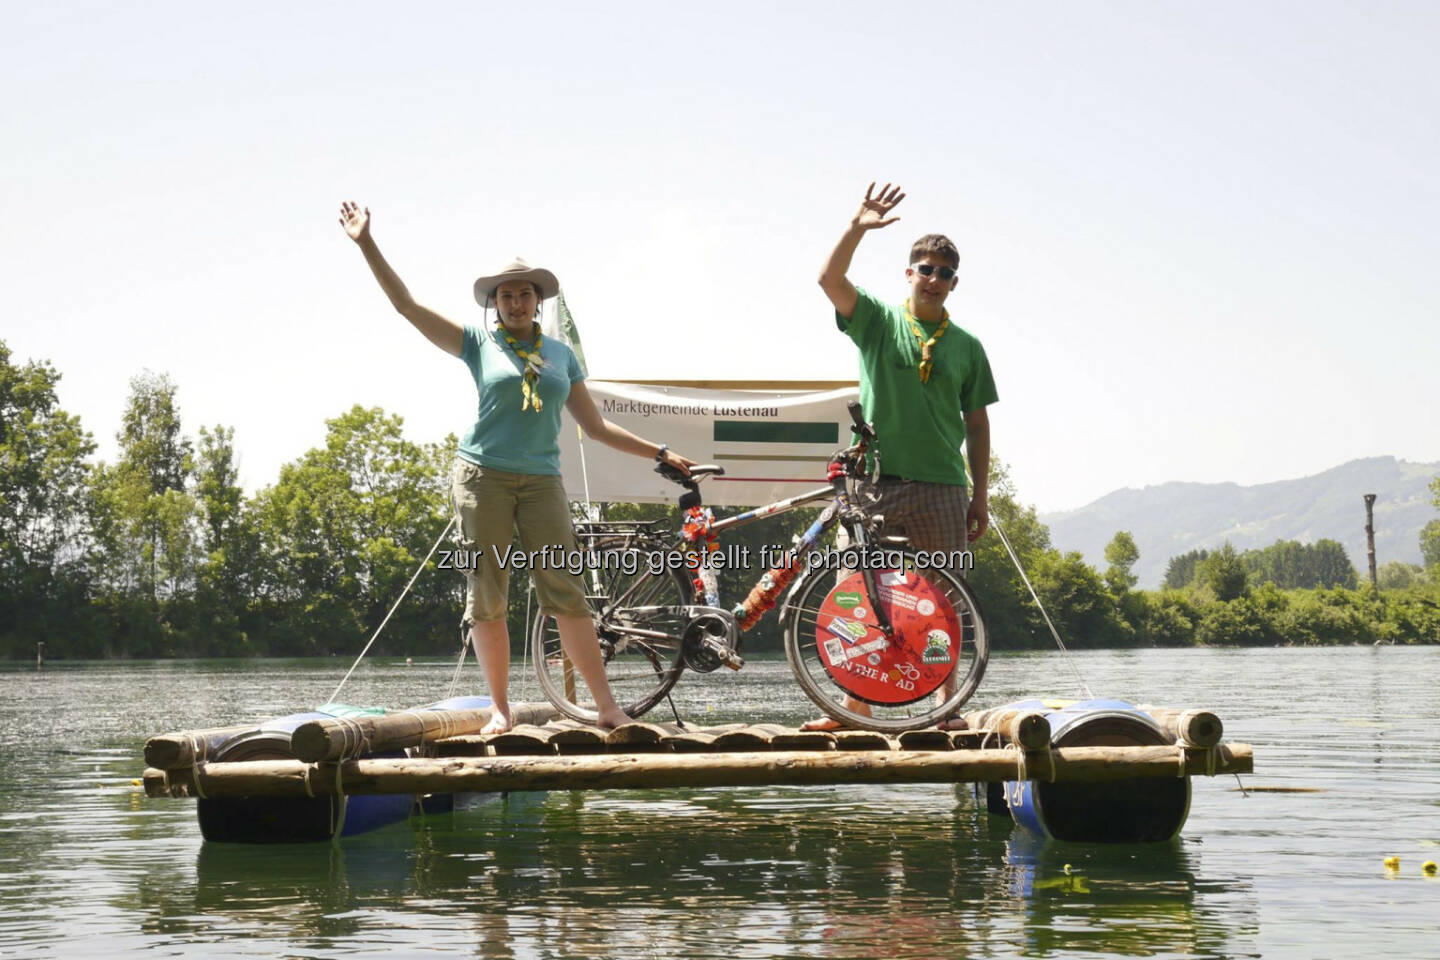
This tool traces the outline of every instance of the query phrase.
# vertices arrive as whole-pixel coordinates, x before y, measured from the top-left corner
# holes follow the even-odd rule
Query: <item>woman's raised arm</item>
[[[342,202],[340,223],[350,237],[359,247],[380,286],[398,312],[435,345],[455,356],[460,356],[463,345],[463,329],[459,324],[416,302],[404,284],[380,252],[370,232],[370,212],[352,201]]]

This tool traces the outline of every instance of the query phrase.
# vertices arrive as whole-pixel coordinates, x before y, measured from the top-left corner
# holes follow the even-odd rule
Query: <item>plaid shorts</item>
[[[903,535],[908,537],[911,550],[944,551],[968,550],[967,512],[969,504],[966,486],[883,477],[876,481],[865,479],[856,482],[853,498],[855,503],[868,514],[881,514],[885,518],[881,535]],[[837,532],[837,548],[848,546],[848,536],[842,526]],[[948,564],[944,568],[964,579],[968,569]]]

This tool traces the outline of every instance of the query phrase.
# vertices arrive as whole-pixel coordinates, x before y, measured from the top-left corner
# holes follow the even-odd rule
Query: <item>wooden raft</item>
[[[522,725],[504,734],[456,736],[424,745],[425,757],[309,762],[282,760],[197,764],[171,770],[146,769],[143,782],[149,796],[288,796],[390,793],[414,794],[526,790],[606,789],[899,782],[998,782],[1021,779],[1087,782],[1252,772],[1252,748],[1243,744],[1197,746],[1180,738],[1169,746],[1050,748],[1048,721],[1034,713],[1008,713],[985,718],[990,728],[958,731],[920,730],[893,737],[865,731],[801,731],[772,724],[695,727],[637,722],[607,732],[569,721]]]

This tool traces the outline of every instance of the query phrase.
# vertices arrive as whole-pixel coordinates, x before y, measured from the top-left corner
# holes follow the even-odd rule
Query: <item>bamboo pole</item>
[[[1055,781],[1090,782],[1252,772],[1252,748],[1245,744],[1227,744],[1208,751],[1175,746],[1063,748],[1026,756],[1023,769],[1016,750],[1002,749],[932,752],[874,751],[797,751],[766,753],[642,754],[523,757],[368,759],[320,764],[285,761],[214,763],[198,768],[205,796],[327,796],[336,792],[337,779],[344,794],[415,794],[470,792],[754,786],[779,784],[1003,782],[1021,777]],[[143,779],[149,796],[196,795],[195,768],[172,771],[147,770]]]
[[[209,728],[184,731],[177,731],[153,736],[146,741],[144,748],[144,759],[149,766],[161,769],[174,769],[191,766],[194,761],[208,759],[216,747],[238,735],[258,729],[256,724]]]
[[[479,733],[492,716],[491,707],[471,710],[405,710],[378,716],[326,719],[307,722],[296,728],[291,738],[291,750],[298,759],[309,762],[333,761],[345,756],[400,749],[453,736]],[[543,704],[518,704],[513,709],[513,725],[546,723],[559,714],[549,703]]]

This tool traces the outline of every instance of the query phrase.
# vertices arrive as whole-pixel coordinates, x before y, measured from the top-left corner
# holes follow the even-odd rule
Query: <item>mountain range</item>
[[[1264,547],[1282,539],[1312,543],[1325,537],[1342,543],[1363,581],[1367,573],[1363,494],[1376,493],[1374,512],[1377,565],[1394,560],[1420,563],[1419,532],[1438,515],[1427,486],[1440,472],[1440,463],[1411,463],[1388,456],[1354,460],[1312,476],[1249,486],[1227,483],[1170,482],[1138,489],[1119,489],[1075,510],[1039,515],[1050,529],[1053,546],[1064,551],[1077,550],[1101,570],[1105,569],[1104,549],[1119,529],[1131,532],[1141,553],[1134,570],[1142,588],[1159,587],[1170,558],[1197,548],[1214,549],[1228,540],[1237,550]]]

